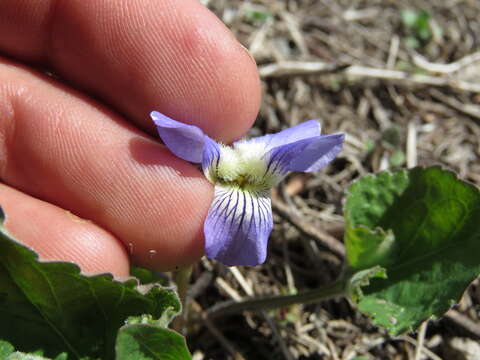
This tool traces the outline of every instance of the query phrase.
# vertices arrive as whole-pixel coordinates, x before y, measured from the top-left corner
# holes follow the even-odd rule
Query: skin
[[[203,255],[203,223],[213,196],[213,188],[196,167],[175,157],[159,141],[148,113],[155,109],[177,120],[199,126],[211,137],[226,143],[243,136],[255,119],[260,104],[260,84],[254,61],[219,20],[196,0],[78,0],[58,1],[5,0],[0,3],[0,170],[0,203],[7,214],[6,229],[20,241],[36,250],[42,259],[74,261],[87,273],[111,272],[118,277],[127,276],[130,262],[152,269],[163,271],[192,263]],[[43,74],[38,68],[50,69],[61,77],[61,82]]]

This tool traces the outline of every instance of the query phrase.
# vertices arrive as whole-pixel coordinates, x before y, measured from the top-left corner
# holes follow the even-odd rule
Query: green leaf
[[[346,293],[352,300],[357,301],[363,297],[363,289],[361,288],[368,286],[370,283],[371,279],[378,278],[387,278],[386,274],[385,269],[379,266],[375,266],[368,269],[360,270],[356,272],[350,274],[346,283]]]
[[[389,160],[390,165],[393,167],[400,167],[405,164],[406,160],[406,157],[403,151],[395,151],[391,156]]]
[[[140,316],[133,316],[128,318],[125,322],[127,324],[146,324],[153,325],[159,327],[164,327],[166,328],[177,315],[178,311],[172,307],[164,310],[161,317],[156,320],[152,315],[148,314],[144,314]]]
[[[51,358],[47,358],[33,353],[27,353],[19,352],[18,351],[12,353],[4,359],[7,360],[52,360]],[[53,359],[54,360],[67,360],[68,356],[66,353],[62,353],[62,354]]]
[[[412,36],[409,36],[405,38],[405,44],[408,48],[415,49],[422,47],[419,41],[416,37]]]
[[[388,279],[372,279],[369,285],[362,287],[363,295],[356,299],[360,310],[372,316],[375,323],[384,326],[394,335],[414,329],[427,318],[440,316],[458,301],[466,288],[480,273],[480,206],[480,193],[477,188],[460,180],[452,173],[437,167],[379,173],[375,176],[365,176],[350,187],[346,203],[346,235],[347,261],[352,272],[370,268],[376,264],[386,268]]]
[[[405,26],[409,28],[414,28],[418,17],[418,13],[416,10],[410,9],[405,9],[400,13],[402,21]]]
[[[401,18],[404,26],[410,29],[416,33],[422,40],[427,40],[431,36],[430,27],[431,15],[425,10],[420,10],[406,9],[401,12]]]
[[[62,352],[67,352],[72,359],[87,357],[113,359],[117,332],[128,317],[149,314],[156,319],[161,318],[166,310],[171,318],[171,312],[180,312],[180,304],[174,291],[153,284],[140,286],[134,279],[123,282],[114,280],[109,273],[95,276],[83,276],[76,264],[56,262],[39,263],[37,254],[14,240],[1,226],[0,231],[0,338],[8,341],[21,351],[30,352],[41,348],[47,356],[52,357]]]
[[[135,266],[131,266],[130,271],[130,275],[136,278],[140,281],[141,284],[160,284],[167,285],[168,282],[165,277],[162,277],[161,274],[147,269]]]
[[[407,37],[407,46],[414,48],[419,47],[421,43],[425,44],[432,38],[431,21],[431,16],[427,11],[423,10],[406,9],[401,12],[401,19],[404,26],[408,29],[411,36]]]
[[[428,12],[423,10],[419,12],[415,26],[415,29],[418,35],[418,36],[421,40],[428,41],[431,37],[432,36],[430,28],[430,19],[431,21],[430,15]]]
[[[67,360],[68,358],[68,357],[67,353],[63,353],[54,358],[54,360]],[[88,360],[87,358],[83,358],[82,360]]]
[[[0,339],[0,359],[4,359],[9,355],[15,351],[14,347],[9,343],[5,341]]]
[[[186,346],[185,340],[181,335],[171,330],[165,328],[157,327],[145,324],[124,325],[120,330],[117,338],[116,349],[116,360],[188,360],[192,358]]]
[[[386,266],[392,263],[393,256],[396,250],[395,245],[396,245],[395,238],[391,230],[385,232],[382,228],[377,228],[373,230],[363,226],[360,226],[348,229],[348,241],[346,245],[349,267],[353,270],[361,270],[373,267],[377,265],[382,266]]]
[[[245,9],[244,11],[245,15],[250,21],[254,21],[265,22],[268,18],[272,16],[272,14],[266,10],[264,9],[259,8],[257,9]]]
[[[367,140],[364,145],[365,149],[365,150],[367,153],[371,153],[375,148],[376,147],[376,143],[371,139],[367,139]]]
[[[41,352],[34,352],[29,354],[16,351],[13,346],[9,343],[5,341],[0,339],[0,359],[3,360],[51,360],[42,356]],[[67,360],[68,356],[65,352],[61,354],[54,358],[54,360]]]

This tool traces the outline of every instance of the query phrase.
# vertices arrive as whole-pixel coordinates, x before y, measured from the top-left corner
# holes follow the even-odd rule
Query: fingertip
[[[153,82],[158,92],[156,99],[159,109],[173,119],[198,126],[214,139],[228,144],[244,135],[255,121],[261,103],[261,92],[260,79],[255,61],[246,48],[240,44],[226,26],[211,12],[195,1],[186,1],[174,5],[182,8],[182,16],[170,20],[168,26],[176,30],[167,34],[163,42],[156,42],[150,52],[159,54],[167,52],[165,56],[173,58],[178,72],[171,82],[173,89],[165,90],[165,79],[170,77],[160,70],[152,72]],[[162,61],[156,61],[151,67],[164,67]],[[166,51],[163,47],[165,43],[176,44]],[[194,12],[195,6],[200,8]],[[177,97],[172,101],[171,96]]]
[[[139,0],[128,0],[106,1],[98,0],[42,1],[26,7],[26,1],[11,0],[0,3],[0,29],[5,36],[0,38],[0,49],[5,53],[27,61],[44,62],[63,78],[110,104],[125,116],[153,134],[155,129],[147,114],[152,110],[157,109],[178,121],[199,126],[212,138],[227,143],[239,138],[249,129],[256,117],[260,102],[260,81],[255,62],[245,49],[219,19],[197,0],[165,0],[161,1]]]
[[[8,94],[0,102],[0,106],[13,114],[9,123],[3,126],[8,142],[5,147],[5,166],[0,166],[3,181],[26,193],[54,204],[58,207],[34,199],[50,210],[41,211],[39,205],[27,205],[31,201],[11,200],[5,209],[14,221],[8,225],[19,239],[40,253],[43,258],[77,261],[84,271],[111,272],[119,276],[128,272],[127,252],[137,265],[158,270],[170,270],[180,265],[195,261],[203,254],[201,230],[212,196],[212,186],[195,166],[176,157],[165,147],[136,131],[121,119],[99,109],[95,104],[32,73],[25,73],[13,67],[7,74],[1,71],[5,83],[13,82],[10,91],[15,94],[19,88],[29,88],[13,102]],[[93,229],[86,234],[79,231],[71,234],[70,222],[65,221],[65,213],[64,208],[99,224],[88,223]],[[62,214],[47,216],[53,208],[59,210]],[[25,217],[32,221],[24,227],[22,221]],[[0,192],[1,205],[6,201]]]
[[[135,160],[144,165],[148,165],[148,169],[144,169],[142,180],[137,187],[131,189],[129,196],[132,200],[129,216],[124,217],[122,225],[125,229],[124,234],[133,233],[129,242],[129,237],[123,238],[133,262],[139,266],[159,271],[170,271],[178,267],[192,264],[204,254],[203,223],[213,196],[213,187],[196,168],[172,155],[168,149],[152,141],[139,140],[131,144]],[[112,212],[120,212],[125,210],[112,208]]]
[[[215,18],[211,20],[211,29],[205,29],[200,32],[192,32],[188,36],[199,37],[195,40],[207,49],[202,51],[208,60],[210,69],[207,73],[211,87],[211,93],[208,99],[204,99],[205,95],[199,92],[198,96],[199,101],[206,101],[203,105],[207,110],[199,121],[204,121],[204,130],[212,137],[222,142],[229,143],[244,135],[252,125],[256,118],[260,105],[261,95],[260,80],[255,62],[246,49],[238,42],[224,25]],[[218,21],[220,23],[213,25],[214,21]],[[224,30],[216,29],[217,25]],[[197,55],[201,51],[196,49]],[[199,23],[198,27],[203,26]]]
[[[52,205],[19,192],[5,185],[0,185],[0,191],[1,205],[6,216],[5,225],[8,232],[18,241],[38,252],[40,261],[63,261],[72,262],[78,265],[84,274],[112,273],[115,277],[122,278],[129,275],[129,263],[126,251],[120,243],[110,234],[91,222],[81,219],[69,212]]]

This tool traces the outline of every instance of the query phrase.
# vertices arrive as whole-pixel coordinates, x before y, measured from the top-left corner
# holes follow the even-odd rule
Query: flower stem
[[[271,309],[288,306],[296,304],[305,304],[317,302],[330,299],[336,297],[345,295],[346,279],[341,279],[327,286],[295,295],[289,295],[265,297],[239,302],[228,301],[215,305],[207,311],[210,318],[213,318],[239,312],[247,310],[262,310]]]
[[[185,328],[187,321],[188,309],[187,296],[187,292],[192,271],[193,265],[189,265],[178,270],[174,272],[173,277],[175,283],[177,287],[177,291],[182,307],[182,311],[180,315],[175,318],[172,325],[175,330],[181,333],[185,333]]]

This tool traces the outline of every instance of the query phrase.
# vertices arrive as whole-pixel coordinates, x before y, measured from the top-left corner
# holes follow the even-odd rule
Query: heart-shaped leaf
[[[414,329],[427,318],[440,316],[458,301],[466,288],[480,273],[480,193],[477,188],[460,180],[452,173],[436,167],[397,171],[393,173],[384,172],[374,176],[367,176],[354,183],[349,190],[345,208],[347,259],[351,273],[379,265],[386,268],[388,279],[371,279],[370,284],[362,288],[363,294],[357,300],[359,309],[372,316],[377,324],[384,326],[394,335]]]

